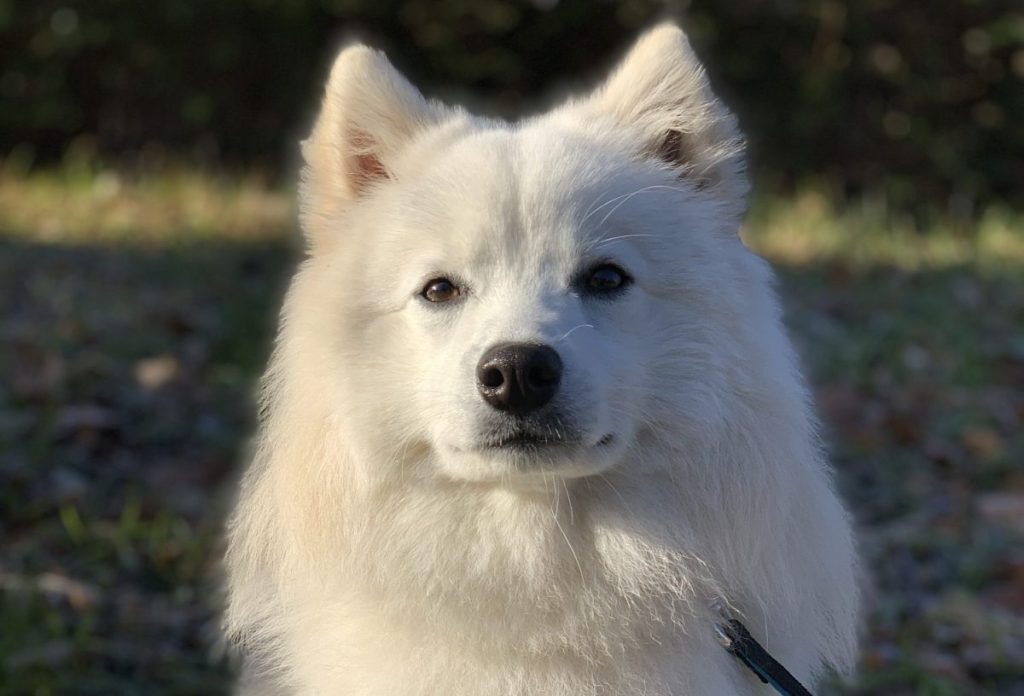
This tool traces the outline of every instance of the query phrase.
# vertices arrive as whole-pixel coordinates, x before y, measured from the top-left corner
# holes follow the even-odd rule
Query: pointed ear
[[[447,115],[447,108],[437,103],[428,101],[393,67],[382,53],[360,44],[342,50],[334,62],[326,88],[320,112],[312,133],[301,145],[305,163],[300,190],[300,202],[302,221],[314,250],[331,232],[330,228],[337,215],[376,184],[393,177],[391,163],[418,132],[440,122]]]
[[[660,159],[678,172],[680,176],[709,191],[741,215],[745,211],[748,185],[745,173],[744,144],[735,118],[713,94],[706,75],[683,32],[673,24],[662,24],[650,30],[641,37],[606,82],[591,95],[588,104],[611,116],[619,125],[633,129],[642,139],[640,155]]]

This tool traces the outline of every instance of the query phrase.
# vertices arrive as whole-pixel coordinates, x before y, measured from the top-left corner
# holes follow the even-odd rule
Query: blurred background
[[[749,135],[755,191],[743,238],[777,267],[788,320],[811,377],[843,493],[857,518],[873,587],[860,671],[854,680],[829,686],[837,694],[1024,694],[1024,49],[1024,9],[1018,0],[721,0],[665,1],[525,0],[0,0],[0,694],[214,694],[226,691],[231,668],[217,636],[222,521],[253,422],[253,383],[265,363],[284,282],[301,249],[293,218],[297,142],[308,130],[334,50],[353,35],[378,46],[427,93],[504,117],[531,112],[598,79],[642,28],[665,16],[681,18],[716,87]]]

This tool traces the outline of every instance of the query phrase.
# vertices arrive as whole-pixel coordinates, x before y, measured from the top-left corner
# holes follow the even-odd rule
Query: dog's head
[[[331,73],[320,117],[304,148],[306,164],[300,205],[312,255],[292,304],[317,304],[299,330],[320,347],[305,369],[321,374],[355,447],[375,449],[374,462],[427,462],[436,473],[464,480],[532,481],[547,476],[585,476],[624,463],[629,452],[666,433],[705,426],[723,413],[720,402],[735,385],[729,352],[744,330],[744,274],[737,231],[747,188],[736,122],[710,91],[706,77],[680,29],[665,25],[646,33],[603,86],[548,113],[514,124],[480,118],[423,98],[379,53],[359,45],[342,51]]]

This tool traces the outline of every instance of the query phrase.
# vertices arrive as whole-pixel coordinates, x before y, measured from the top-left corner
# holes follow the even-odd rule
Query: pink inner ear
[[[374,153],[375,143],[370,135],[362,131],[354,131],[350,136],[349,140],[351,149],[356,153],[352,159],[352,166],[351,177],[354,190],[361,193],[367,186],[381,179],[388,178],[388,173],[378,156]]]
[[[658,145],[657,152],[657,156],[667,163],[674,166],[678,166],[685,163],[682,151],[682,134],[678,131],[669,131]]]
[[[681,175],[685,175],[691,170],[696,159],[696,154],[693,150],[693,144],[687,140],[681,131],[672,130],[667,133],[659,144],[656,153],[659,158],[669,164],[681,170]]]
[[[359,178],[363,184],[368,184],[375,180],[382,178],[386,178],[388,175],[383,165],[375,155],[371,154],[356,155],[356,165]]]
[[[659,144],[656,151],[656,156],[677,170],[679,178],[689,180],[699,191],[709,186],[712,182],[705,176],[695,175],[694,167],[697,157],[692,143],[688,141],[682,132],[673,130],[668,132]]]

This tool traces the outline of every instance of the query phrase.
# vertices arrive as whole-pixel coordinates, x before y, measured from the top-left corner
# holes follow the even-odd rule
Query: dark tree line
[[[681,16],[718,89],[738,113],[750,137],[755,170],[762,180],[783,186],[811,182],[840,193],[881,192],[896,205],[967,212],[994,199],[1020,204],[1024,177],[1024,9],[1017,0],[701,0],[673,3],[641,0],[0,0],[0,152],[45,166],[76,149],[116,163],[171,157],[241,166],[288,163],[304,130],[335,48],[347,36],[357,35],[387,50],[397,66],[435,96],[472,100],[481,108],[507,117],[543,105],[546,99],[603,72],[639,30],[661,16]]]

